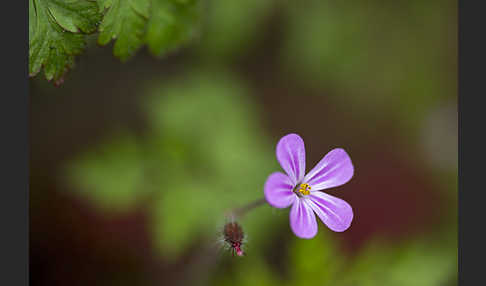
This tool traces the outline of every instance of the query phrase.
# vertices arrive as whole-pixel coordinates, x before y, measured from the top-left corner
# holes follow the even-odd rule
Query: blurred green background
[[[110,46],[98,47],[93,36],[85,53],[78,58],[76,68],[69,73],[63,85],[57,88],[39,76],[30,80],[30,177],[30,268],[32,285],[331,285],[335,286],[398,285],[457,285],[457,14],[455,1],[288,1],[266,0],[233,1],[209,0],[206,6],[201,36],[188,46],[160,59],[153,58],[145,48],[125,64],[113,57]],[[333,148],[342,147],[350,154],[356,173],[350,182],[328,192],[349,202],[355,211],[353,224],[345,233],[334,233],[319,222],[319,234],[312,240],[302,240],[293,235],[288,224],[288,209],[275,209],[266,204],[251,212],[240,221],[248,238],[245,257],[231,257],[230,252],[217,248],[226,210],[263,197],[263,184],[270,173],[280,169],[275,157],[275,146],[281,136],[293,132],[301,134],[306,144],[308,170]]]

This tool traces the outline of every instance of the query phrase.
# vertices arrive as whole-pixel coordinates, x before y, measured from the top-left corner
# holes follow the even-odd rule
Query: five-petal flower
[[[351,160],[347,153],[341,148],[334,149],[324,156],[318,164],[309,172],[305,175],[305,149],[303,139],[298,134],[288,134],[280,139],[277,145],[276,152],[277,159],[286,174],[279,172],[272,173],[268,178],[264,187],[265,198],[270,205],[277,208],[285,208],[292,205],[290,212],[290,227],[297,237],[309,239],[315,236],[318,228],[315,213],[332,231],[341,232],[349,228],[353,217],[353,211],[350,205],[343,200],[320,191],[326,189],[336,187],[344,184],[352,178],[354,170]]]

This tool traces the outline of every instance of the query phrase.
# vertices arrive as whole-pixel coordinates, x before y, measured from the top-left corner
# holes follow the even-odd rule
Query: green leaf
[[[179,80],[157,83],[149,89],[145,109],[149,128],[143,139],[117,137],[71,162],[68,172],[70,181],[78,190],[104,209],[121,211],[140,204],[140,199],[145,198],[143,205],[151,215],[153,239],[157,247],[168,259],[177,257],[202,236],[217,240],[225,221],[224,212],[232,208],[241,206],[255,200],[263,198],[263,185],[267,176],[278,167],[273,147],[264,135],[258,116],[257,107],[249,98],[250,91],[245,84],[223,72],[210,70],[202,73],[188,74]],[[264,236],[276,226],[275,219],[285,223],[288,219],[272,215],[273,208],[264,204],[240,220],[251,244],[252,253],[265,242]]]
[[[114,46],[114,55],[125,61],[131,57],[134,53],[146,43],[151,53],[157,56],[162,56],[184,44],[194,37],[198,26],[200,10],[199,1],[151,0],[130,0],[126,1],[120,0],[98,0],[101,9],[108,9],[99,30],[100,34],[98,40],[99,44],[106,45],[113,39],[117,39]]]
[[[160,0],[152,0],[151,12],[147,28],[146,41],[150,51],[155,55],[159,57],[173,50],[186,43],[195,36],[198,27],[200,7],[200,1],[182,1]]]
[[[87,0],[29,0],[29,76],[35,76],[44,66],[44,72],[47,80],[54,80],[56,84],[62,83],[63,77],[68,70],[74,66],[74,56],[79,54],[84,50],[85,44],[85,35],[96,31],[97,26],[101,18],[96,2]]]
[[[150,0],[97,0],[101,9],[107,9],[102,22],[99,28],[100,34],[98,38],[98,43],[102,45],[106,45],[112,40],[116,39],[113,51],[114,55],[124,61],[134,54],[143,44],[143,40],[145,31],[145,25],[149,14]]]
[[[151,91],[152,95],[147,105],[149,117],[153,127],[153,136],[151,140],[154,160],[160,170],[164,165],[172,167],[170,173],[163,169],[158,177],[161,187],[160,197],[154,215],[154,226],[157,245],[166,258],[173,257],[179,254],[194,242],[194,237],[198,234],[216,237],[224,224],[224,212],[228,209],[241,206],[252,201],[263,197],[263,184],[267,176],[276,166],[272,146],[266,140],[260,127],[255,104],[248,99],[249,91],[243,83],[220,72],[207,71],[194,76],[187,76],[184,80],[158,86]],[[270,221],[277,218],[269,214],[272,210],[267,204],[251,213],[260,215],[251,220],[249,216],[241,220],[245,232],[255,239],[251,246],[256,247],[258,243],[257,235],[271,229]],[[180,150],[175,154],[169,155],[174,150]]]
[[[66,72],[74,66],[74,56],[82,53],[85,47],[85,35],[96,32],[97,27],[99,32],[98,41],[99,45],[106,45],[114,40],[113,54],[123,62],[128,59],[146,43],[152,54],[160,57],[188,42],[197,34],[199,26],[201,1],[193,0],[49,0],[29,0],[29,76],[34,76],[44,67],[45,76],[49,80],[54,80],[56,84],[61,83]]]
[[[92,151],[81,155],[74,159],[74,161],[67,166],[67,175],[69,180],[80,190],[80,194],[85,196],[97,206],[117,212],[122,212],[136,206],[138,202],[146,197],[150,190],[146,181],[146,169],[144,163],[143,151],[139,144],[135,139],[128,135],[118,135],[114,140],[104,144]]]

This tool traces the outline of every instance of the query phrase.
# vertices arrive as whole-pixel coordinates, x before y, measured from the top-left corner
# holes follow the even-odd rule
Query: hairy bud
[[[230,222],[226,224],[225,224],[223,232],[224,237],[224,241],[231,247],[233,255],[233,257],[235,253],[239,256],[243,256],[244,254],[243,250],[242,249],[243,242],[245,237],[241,226],[236,222]]]

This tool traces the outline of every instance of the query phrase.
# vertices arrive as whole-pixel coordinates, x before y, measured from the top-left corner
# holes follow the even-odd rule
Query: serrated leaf
[[[96,2],[87,0],[29,0],[29,76],[35,76],[44,66],[44,72],[47,80],[54,80],[56,84],[61,83],[64,75],[74,64],[74,56],[79,54],[84,50],[85,44],[85,34],[94,33],[101,18]]]
[[[146,42],[152,54],[156,56],[161,56],[172,50],[173,50],[186,43],[193,38],[197,30],[199,18],[199,1],[184,1],[152,0],[152,4],[150,16],[147,26]]]
[[[98,38],[98,43],[102,45],[106,45],[112,40],[116,39],[113,51],[114,55],[124,61],[131,57],[144,43],[145,27],[149,14],[150,0],[98,0],[98,4],[100,8],[107,9],[102,22],[99,28],[100,34]]]

